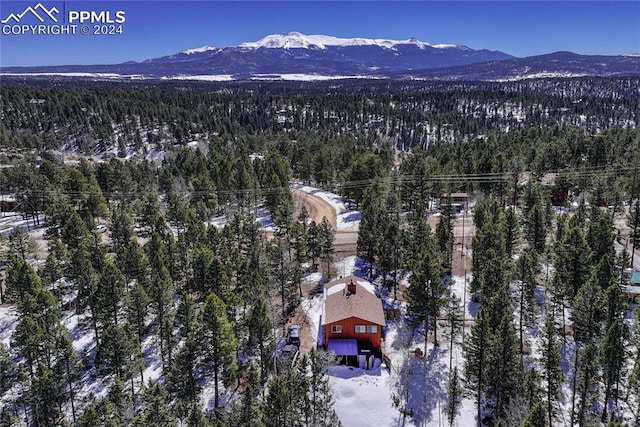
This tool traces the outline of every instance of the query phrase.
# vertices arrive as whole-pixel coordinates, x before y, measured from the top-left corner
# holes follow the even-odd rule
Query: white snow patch
[[[310,325],[310,330],[313,340],[317,342],[318,338],[320,334],[320,329],[322,325],[322,315],[324,306],[323,301],[323,297],[319,295],[313,298],[303,300],[301,304],[302,309]]]
[[[235,79],[233,75],[176,75],[174,76],[162,76],[160,80],[183,80],[206,81],[216,81],[221,82],[230,81],[234,81]]]
[[[0,342],[4,344],[8,350],[10,343],[11,337],[17,325],[18,319],[19,318],[17,310],[12,306],[4,305],[0,307]]]
[[[367,281],[357,281],[357,285],[358,284],[362,287],[369,292],[374,295],[376,295],[376,293],[375,286],[371,283]]]
[[[340,283],[333,286],[332,286],[326,290],[327,294],[327,296],[332,295],[341,291],[345,289],[346,288],[346,284],[344,283]]]
[[[350,256],[339,260],[337,260],[333,263],[334,269],[340,276],[344,277],[354,273],[357,269],[356,264],[358,261],[358,257],[354,256]]]
[[[398,425],[400,413],[392,404],[391,393],[394,384],[387,371],[379,366],[371,370],[365,370],[344,366],[330,366],[328,373],[331,387],[335,397],[334,409],[344,427],[358,426],[393,426]]]
[[[333,80],[356,79],[382,79],[383,77],[360,75],[324,75],[316,74],[294,73],[285,73],[283,74],[258,74],[252,75],[251,80],[262,81],[272,81],[276,80],[291,81],[324,81]]]
[[[201,46],[203,47],[188,49],[181,52],[184,54],[189,55],[197,53],[201,53],[209,51],[214,51],[219,50],[218,48],[210,46]]]
[[[536,72],[538,73],[524,74],[503,79],[497,79],[492,81],[501,82],[506,82],[523,80],[527,79],[550,78],[562,78],[583,77],[588,76],[588,74],[582,73],[560,72]]]
[[[117,78],[128,77],[128,76],[115,73],[100,73],[78,72],[52,72],[48,73],[1,73],[1,75],[10,76],[53,76],[76,77],[82,77],[105,78]]]

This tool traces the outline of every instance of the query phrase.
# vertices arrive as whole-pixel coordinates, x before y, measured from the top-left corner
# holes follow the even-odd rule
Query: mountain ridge
[[[72,65],[26,67],[0,67],[0,73],[25,75],[68,74],[109,74],[111,78],[129,78],[133,76],[151,79],[166,79],[195,77],[215,80],[217,76],[224,76],[225,80],[282,79],[294,74],[297,79],[365,78],[459,80],[498,80],[541,77],[598,76],[640,74],[640,56],[628,55],[611,56],[601,55],[584,55],[563,51],[520,58],[502,52],[485,49],[473,49],[463,45],[451,44],[432,44],[411,38],[405,40],[358,38],[343,38],[325,35],[307,35],[297,32],[289,33],[268,35],[259,40],[222,48],[207,45],[197,48],[190,48],[174,54],[145,60],[140,62],[130,61],[118,64]]]

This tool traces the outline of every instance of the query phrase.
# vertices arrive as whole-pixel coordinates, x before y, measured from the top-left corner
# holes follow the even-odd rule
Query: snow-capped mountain
[[[518,77],[635,74],[640,73],[640,57],[626,56],[588,56],[569,53],[544,55],[526,58],[516,58],[503,52],[484,49],[478,50],[455,44],[432,44],[412,38],[403,40],[360,38],[342,38],[326,35],[307,35],[296,32],[269,35],[259,40],[224,48],[208,46],[187,49],[175,54],[143,61],[109,65],[78,65],[31,67],[0,67],[0,73],[86,75],[131,76],[149,78],[169,78],[210,80],[217,81],[256,79],[262,80],[277,79],[293,76],[294,79],[383,78],[403,79],[407,78],[487,80],[513,79]]]
[[[183,54],[190,55],[195,53],[199,53],[215,51],[219,51],[220,49],[210,46],[203,46],[199,48],[188,49],[181,52]]]
[[[465,46],[449,44],[436,44],[434,45],[412,38],[405,40],[376,39],[362,38],[340,38],[332,36],[322,35],[305,35],[298,32],[289,32],[291,33],[269,35],[256,42],[246,42],[239,45],[240,48],[253,49],[263,48],[280,49],[293,49],[297,48],[310,49],[326,49],[330,47],[375,46],[386,49],[394,49],[399,45],[414,45],[422,49],[429,47],[440,49],[451,49],[472,50]]]

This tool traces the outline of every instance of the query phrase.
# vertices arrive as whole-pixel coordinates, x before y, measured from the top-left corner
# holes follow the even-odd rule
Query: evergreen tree
[[[576,295],[581,286],[587,281],[589,274],[589,265],[585,255],[588,251],[588,247],[584,233],[580,228],[575,227],[568,230],[560,242],[555,247],[555,261],[554,265],[560,282],[566,285],[566,293],[572,301]]]
[[[215,294],[210,294],[205,301],[199,337],[204,367],[213,374],[214,392],[214,403],[216,407],[220,407],[220,388],[222,384],[228,385],[236,374],[237,366],[235,354],[237,343],[232,324],[228,321],[226,304]]]
[[[253,427],[263,427],[262,414],[262,408],[257,397],[260,389],[260,381],[259,374],[253,364],[250,364],[247,373],[245,385],[240,402],[236,402],[232,403],[231,408],[227,411],[225,420],[227,425],[233,425]]]
[[[327,218],[324,216],[319,226],[318,234],[320,250],[320,254],[324,259],[327,269],[327,278],[331,278],[330,269],[330,264],[332,259],[332,255],[334,251],[333,243],[335,239],[334,232]]]
[[[253,347],[257,345],[260,364],[260,378],[263,383],[267,380],[268,367],[273,349],[273,325],[265,297],[261,297],[255,302],[248,322],[249,336],[249,346]]]
[[[520,234],[520,230],[519,226],[518,219],[515,208],[510,208],[505,210],[505,252],[508,258],[511,258],[515,251]]]
[[[626,328],[622,320],[616,319],[609,327],[604,336],[600,345],[600,360],[602,364],[603,379],[605,384],[604,400],[601,421],[606,423],[608,407],[611,405],[610,399],[614,399],[613,408],[618,408],[619,386],[623,376],[626,357],[625,345],[626,337]]]
[[[174,287],[166,265],[168,260],[168,256],[166,251],[166,247],[158,233],[154,232],[151,237],[151,241],[147,243],[151,270],[151,277],[147,291],[147,293],[151,301],[151,308],[157,319],[158,334],[158,338],[163,367],[167,371],[170,367],[172,358],[171,354],[174,342],[172,327],[173,321],[173,305]]]
[[[537,402],[531,408],[524,421],[521,427],[544,427],[552,425],[546,423],[547,415],[544,407],[541,402]]]
[[[536,304],[535,290],[536,286],[537,262],[537,253],[532,250],[524,250],[516,262],[515,277],[517,281],[516,285],[518,289],[517,299],[519,304],[519,330],[520,352],[523,355],[524,331],[525,327],[529,326],[533,321],[535,316]]]
[[[470,335],[465,341],[464,351],[465,367],[465,387],[475,394],[475,401],[477,409],[477,425],[481,427],[482,419],[482,403],[487,391],[488,363],[488,348],[491,337],[488,308],[482,305],[476,317],[475,322],[471,329]]]
[[[631,254],[636,254],[635,250],[640,242],[640,229],[639,231],[640,223],[640,200],[636,200],[633,206],[630,210],[630,213],[627,218],[627,226],[631,228],[631,232],[630,237],[632,244],[632,249]],[[633,260],[633,258],[630,259]]]
[[[487,364],[487,395],[492,403],[495,418],[505,420],[507,410],[515,399],[522,394],[522,387],[524,374],[522,360],[519,350],[519,346],[511,312],[507,309],[500,317],[499,323],[492,334],[489,342]],[[492,318],[496,315],[499,307],[508,307],[508,295],[504,292],[500,292],[492,299],[490,309]]]
[[[451,427],[454,425],[454,422],[458,412],[459,407],[461,403],[463,391],[460,384],[457,367],[454,367],[453,373],[450,377],[448,386],[447,405],[447,419]]]
[[[147,387],[144,392],[143,397],[144,410],[140,414],[135,417],[133,425],[137,427],[173,427],[177,425],[176,420],[170,409],[167,393],[163,387],[158,383],[154,382]]]
[[[460,299],[453,293],[451,293],[448,299],[448,304],[446,308],[450,326],[449,330],[450,340],[449,352],[450,356],[449,361],[449,370],[451,373],[453,360],[453,346],[457,335],[461,332],[464,320],[464,308],[462,307]]]
[[[436,226],[435,233],[436,239],[440,253],[443,255],[442,264],[445,271],[450,272],[452,266],[454,241],[452,217],[451,208],[445,210],[444,214],[440,216],[439,220]]]
[[[572,416],[572,421],[580,425],[584,425],[589,415],[587,411],[593,404],[597,397],[596,381],[599,376],[598,364],[599,364],[597,347],[593,344],[589,343],[579,350],[576,356],[580,362],[579,368],[577,372],[577,383],[578,403],[576,411]]]
[[[415,316],[417,320],[424,323],[425,333],[425,354],[427,349],[427,341],[429,333],[432,329],[433,333],[434,345],[438,347],[437,336],[437,317],[441,309],[445,306],[446,301],[444,297],[445,293],[445,287],[443,281],[443,273],[441,259],[435,251],[435,242],[425,243],[425,248],[419,255],[413,266],[413,273],[410,279],[410,285],[405,294],[408,304],[408,313]]]
[[[333,409],[334,398],[331,392],[328,378],[326,374],[329,361],[328,354],[312,349],[301,365],[304,370],[309,373],[308,380],[308,391],[306,395],[309,403],[304,405],[310,408],[310,415],[306,421],[310,425],[321,427],[326,427],[341,426],[340,422],[336,414]]]
[[[386,185],[378,181],[373,181],[365,191],[361,207],[361,220],[358,233],[357,250],[358,254],[362,254],[367,260],[369,264],[369,276],[371,279],[373,272],[373,264],[380,255],[381,240],[384,236],[385,220],[385,199],[387,191]]]
[[[564,381],[564,376],[561,365],[562,360],[560,350],[560,344],[558,340],[555,323],[555,314],[552,308],[547,311],[544,327],[542,331],[542,341],[541,364],[542,377],[546,383],[546,413],[548,417],[548,425],[553,425],[553,416],[557,413],[555,405],[560,396],[562,385]]]

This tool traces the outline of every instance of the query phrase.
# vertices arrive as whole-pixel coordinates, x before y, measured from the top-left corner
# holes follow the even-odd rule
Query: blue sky
[[[206,45],[224,47],[257,40],[269,34],[296,31],[308,34],[326,34],[341,37],[358,37],[404,39],[415,37],[425,42],[463,44],[476,49],[484,48],[501,51],[517,56],[527,56],[565,50],[583,54],[620,54],[640,52],[640,2],[554,1],[414,1],[408,2],[374,1],[258,1],[85,1],[81,2],[40,0],[46,8],[56,7],[61,10],[126,11],[126,22],[122,25],[123,35],[0,35],[0,66],[117,63],[133,60],[140,61]],[[0,19],[4,19],[11,13],[19,13],[29,6],[35,6],[38,0],[28,2],[1,0],[0,5]],[[26,17],[22,23],[39,23]]]

